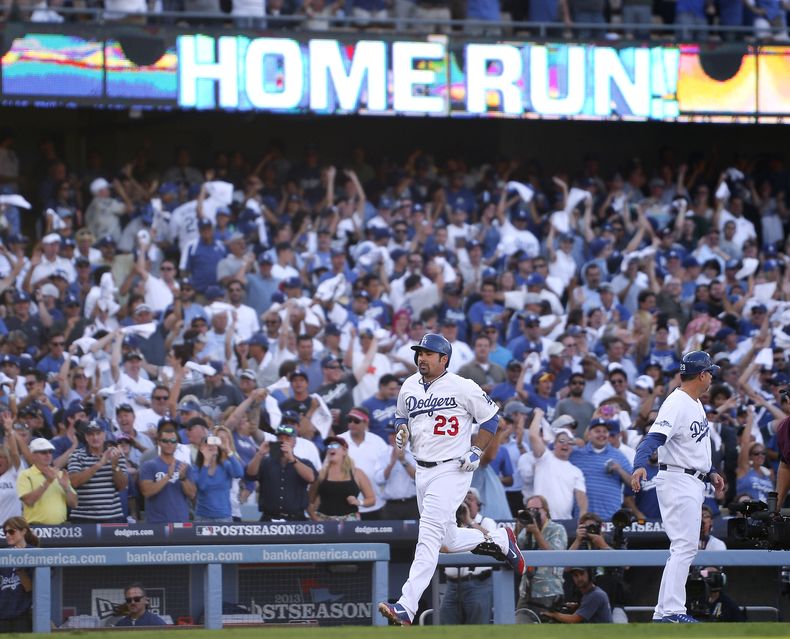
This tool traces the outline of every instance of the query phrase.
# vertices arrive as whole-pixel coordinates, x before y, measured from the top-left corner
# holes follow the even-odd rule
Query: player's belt
[[[669,466],[666,464],[659,464],[659,470],[671,472],[681,472],[695,477],[700,480],[704,482],[709,481],[709,477],[707,473],[703,473],[694,469],[690,469],[674,466]]]
[[[415,460],[418,466],[425,468],[430,468],[452,461],[457,461],[457,457],[441,461],[427,461]]]
[[[447,576],[447,580],[453,582],[476,581],[484,581],[492,576],[492,570],[488,570],[480,573],[470,573],[466,575],[457,577]]]

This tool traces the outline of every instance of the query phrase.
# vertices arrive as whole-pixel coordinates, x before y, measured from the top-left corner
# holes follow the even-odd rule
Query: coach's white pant
[[[418,539],[413,562],[399,602],[413,618],[418,608],[420,598],[430,582],[437,565],[439,550],[444,545],[449,552],[462,552],[471,550],[484,540],[484,534],[476,529],[457,527],[455,514],[459,506],[465,498],[471,484],[473,473],[460,471],[458,461],[451,461],[432,468],[417,467],[416,476],[417,499],[420,516]],[[489,531],[493,539],[506,551],[508,543],[506,530]]]
[[[664,528],[670,540],[670,556],[663,572],[654,619],[669,615],[686,614],[686,585],[689,569],[698,549],[701,519],[701,508],[704,496],[704,483],[693,476],[683,473],[660,471],[655,478],[657,498],[659,502]]]

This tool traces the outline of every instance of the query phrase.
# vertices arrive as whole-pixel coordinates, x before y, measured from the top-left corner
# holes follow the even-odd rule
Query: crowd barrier
[[[636,567],[664,567],[669,556],[669,550],[599,550],[567,551],[529,551],[524,554],[528,567],[556,567],[560,566],[609,567],[623,566]],[[790,564],[790,551],[740,550],[700,551],[693,562],[698,566],[731,566],[780,567]],[[511,573],[507,571],[495,571],[493,575],[494,624],[515,624],[515,599]],[[492,565],[491,561],[484,557],[464,553],[440,556],[440,566],[481,566]],[[440,607],[439,590],[439,570],[433,576],[433,597],[434,621]]]
[[[221,545],[206,547],[173,546],[164,548],[138,546],[105,548],[0,550],[0,567],[25,567],[34,569],[34,632],[50,632],[54,610],[62,605],[61,569],[80,567],[102,568],[109,566],[189,566],[201,574],[202,579],[192,579],[192,587],[200,591],[205,629],[223,628],[223,603],[234,586],[223,569],[231,571],[241,565],[283,565],[290,569],[305,564],[367,564],[371,569],[369,606],[365,605],[366,624],[383,625],[384,621],[375,611],[376,602],[388,599],[390,545],[377,543],[343,544]],[[667,550],[621,550],[591,551],[532,551],[525,554],[528,566],[663,566],[668,558]],[[495,566],[492,584],[495,604],[494,624],[515,624],[515,609],[513,574],[491,559],[467,553],[440,555],[439,566]],[[698,552],[694,565],[773,567],[790,565],[790,551],[729,550]],[[436,570],[432,589],[434,610],[439,610],[439,570]]]
[[[53,575],[53,570],[77,567],[144,566],[189,566],[202,572],[202,579],[192,580],[192,587],[202,588],[204,628],[217,629],[222,627],[224,593],[223,566],[246,564],[319,564],[364,563],[371,565],[370,603],[387,599],[388,562],[390,558],[390,548],[384,544],[321,544],[303,545],[285,545],[192,547],[178,546],[163,548],[138,546],[105,548],[0,550],[0,567],[32,568],[34,573],[33,610],[33,632],[50,632],[52,624],[53,609],[59,605],[63,596],[59,574]],[[383,626],[383,620],[370,609],[370,617],[373,624]]]

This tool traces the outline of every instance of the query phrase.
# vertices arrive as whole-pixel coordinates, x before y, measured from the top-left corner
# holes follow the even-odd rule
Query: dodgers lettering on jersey
[[[482,423],[492,418],[498,411],[498,407],[475,382],[448,372],[426,387],[421,382],[421,375],[417,373],[409,377],[404,383],[398,396],[396,418],[407,418],[411,436],[411,450],[416,458],[423,461],[440,461],[460,457],[468,451],[475,423]]]
[[[660,407],[654,423],[649,431],[665,435],[668,441],[658,449],[658,463],[696,470],[707,474],[712,465],[709,426],[701,401],[693,399],[684,391],[679,388],[671,393]]]

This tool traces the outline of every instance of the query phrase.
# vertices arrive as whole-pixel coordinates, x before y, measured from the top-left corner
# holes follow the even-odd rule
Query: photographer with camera
[[[580,515],[574,540],[568,548],[570,550],[583,550],[587,549],[600,550],[608,550],[613,549],[607,542],[602,533],[603,521],[597,514],[591,512],[587,512]]]
[[[567,624],[582,623],[612,623],[612,616],[610,604],[607,594],[593,582],[592,569],[582,567],[572,567],[568,569],[576,589],[581,595],[581,599],[578,605],[569,603],[565,605],[574,612],[546,611],[541,613],[541,617],[551,619],[559,623]]]
[[[690,611],[698,618],[711,622],[742,622],[746,620],[744,612],[732,598],[723,591],[727,581],[726,575],[717,567],[693,567],[686,585],[688,606]]]
[[[526,500],[524,510],[518,512],[515,530],[519,548],[523,550],[564,550],[567,546],[567,533],[563,526],[551,520],[548,503],[543,495],[534,495]],[[532,571],[527,571],[520,583],[516,617],[517,623],[535,623],[539,614],[558,605],[563,600],[563,567],[540,567]]]
[[[460,567],[449,567],[444,569],[447,582],[439,613],[442,625],[455,624],[489,624],[493,602],[492,567],[479,566],[474,568]],[[496,522],[492,519],[481,515],[480,510],[482,504],[477,488],[470,488],[465,499],[456,511],[456,523],[459,528],[475,528],[482,531],[486,535],[496,529]]]
[[[575,537],[568,550],[610,550],[616,548],[623,549],[626,545],[622,530],[633,521],[633,515],[626,508],[614,514],[612,519],[615,530],[615,539],[609,543],[603,532],[603,519],[595,513],[589,512],[580,515]],[[591,569],[598,585],[606,593],[612,609],[612,618],[615,623],[629,623],[624,608],[627,603],[628,589],[624,580],[624,568],[620,567]]]

